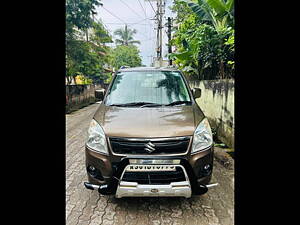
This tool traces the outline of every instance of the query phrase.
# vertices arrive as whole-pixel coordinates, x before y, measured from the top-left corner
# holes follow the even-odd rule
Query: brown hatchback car
[[[214,150],[212,132],[208,121],[194,99],[200,97],[201,89],[190,89],[182,73],[174,68],[167,68],[141,67],[139,68],[123,68],[116,73],[103,98],[101,103],[92,120],[88,132],[88,139],[85,147],[88,182],[84,182],[85,187],[89,189],[97,189],[99,193],[115,195],[116,198],[142,196],[179,196],[187,198],[207,192],[208,188],[217,184],[209,184],[212,175]]]

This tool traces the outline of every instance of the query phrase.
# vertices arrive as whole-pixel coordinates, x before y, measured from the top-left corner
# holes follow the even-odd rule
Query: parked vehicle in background
[[[206,193],[210,184],[213,168],[213,156],[214,152],[212,132],[208,121],[194,99],[201,96],[201,89],[190,89],[182,73],[174,68],[167,68],[142,67],[138,68],[123,68],[117,72],[108,88],[104,97],[91,122],[88,132],[88,138],[85,148],[88,182],[84,182],[85,188],[96,189],[102,194],[112,194],[119,198],[137,196],[179,196],[188,198],[194,195]]]

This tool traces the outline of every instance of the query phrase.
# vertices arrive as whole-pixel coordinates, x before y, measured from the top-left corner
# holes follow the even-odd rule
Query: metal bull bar
[[[96,185],[88,182],[84,182],[84,186],[88,189],[95,190],[102,194],[116,194],[116,197],[118,198],[129,196],[180,196],[188,198],[191,197],[192,194],[199,195],[203,194],[207,192],[209,188],[219,185],[216,183],[206,185],[202,184],[198,184],[193,174],[189,164],[183,160],[178,159],[178,164],[172,166],[178,166],[182,167],[186,176],[186,181],[175,182],[168,184],[159,185],[139,184],[136,182],[132,182],[122,181],[122,178],[126,169],[130,164],[131,159],[125,157],[121,162],[116,172],[113,177],[111,184]],[[158,160],[161,161],[168,161],[166,160]]]
[[[95,185],[88,182],[84,182],[84,186],[88,189],[93,190],[98,190],[99,193],[103,194],[104,189],[107,189],[108,187],[108,185],[107,184],[103,185]],[[206,189],[217,186],[219,184],[217,183],[212,183],[214,184],[203,185],[199,185],[199,189],[200,188]],[[128,185],[126,186],[132,187],[132,188],[137,186],[137,184],[132,185],[133,182],[120,182],[121,186]],[[179,184],[171,185],[171,187],[176,187],[176,185],[178,186],[182,185],[180,186],[188,185],[185,183],[175,182]],[[152,189],[152,193],[155,193],[157,188],[153,187],[154,185],[147,188],[151,191]],[[129,183],[131,184],[128,184]]]

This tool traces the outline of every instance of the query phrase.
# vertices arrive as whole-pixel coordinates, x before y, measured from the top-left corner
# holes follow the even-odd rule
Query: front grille
[[[166,171],[136,172],[125,172],[122,178],[122,181],[132,182],[136,182],[139,184],[170,184],[171,182],[175,182],[186,181],[185,175],[182,168],[180,167],[176,167],[176,171]]]
[[[185,153],[189,147],[190,137],[165,138],[155,139],[142,139],[122,138],[110,137],[109,139],[111,147],[113,152],[119,154],[147,154],[145,155],[153,154],[157,155],[158,154],[176,154]],[[147,148],[147,144],[150,145],[150,152]]]

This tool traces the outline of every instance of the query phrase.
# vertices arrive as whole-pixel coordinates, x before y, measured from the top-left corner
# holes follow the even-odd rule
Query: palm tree
[[[218,32],[221,28],[223,28],[229,26],[233,27],[234,19],[234,15],[233,17],[234,11],[234,0],[198,0],[198,3],[191,2],[189,1],[185,1],[188,5],[201,21],[211,23]]]
[[[120,39],[117,39],[115,40],[116,44],[124,45],[128,46],[129,45],[136,44],[140,44],[140,41],[136,40],[133,39],[133,35],[136,34],[137,31],[134,29],[129,29],[128,30],[127,25],[125,25],[125,29],[118,29],[114,32],[114,36],[115,35],[119,36]]]

